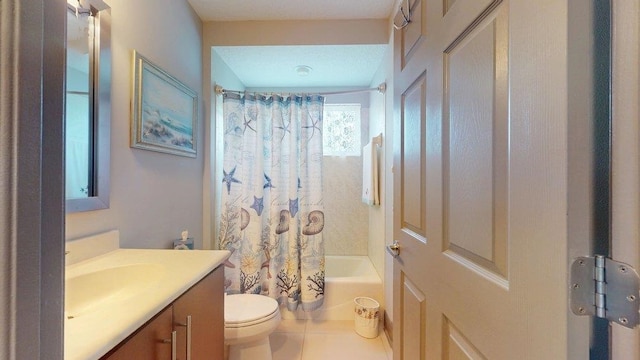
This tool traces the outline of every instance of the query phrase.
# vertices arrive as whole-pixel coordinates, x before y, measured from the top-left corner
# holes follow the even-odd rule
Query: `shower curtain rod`
[[[329,92],[325,92],[313,93],[320,95],[332,95],[347,94],[372,91],[377,91],[383,94],[386,92],[386,83],[381,83],[381,84],[374,88],[359,89],[338,91]],[[241,95],[245,93],[244,91],[224,89],[221,85],[215,85],[214,90],[216,95],[221,95],[227,93],[233,93]]]

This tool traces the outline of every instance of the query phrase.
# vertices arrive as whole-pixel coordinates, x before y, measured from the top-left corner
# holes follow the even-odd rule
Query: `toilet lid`
[[[278,308],[278,304],[276,300],[266,296],[251,294],[236,294],[225,296],[224,307],[225,324],[234,324],[252,322],[272,315]]]

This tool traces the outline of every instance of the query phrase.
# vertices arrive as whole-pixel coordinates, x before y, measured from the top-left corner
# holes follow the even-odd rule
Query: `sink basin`
[[[65,289],[64,360],[75,360],[98,359],[124,340],[179,297],[183,293],[214,269],[223,264],[230,254],[227,250],[202,250],[176,251],[172,249],[118,249],[117,237],[106,250],[104,244],[80,240],[80,244],[67,243],[68,251],[76,256],[65,268]],[[89,257],[83,257],[88,248],[92,251]],[[99,248],[103,252],[93,251],[93,247]]]
[[[65,315],[70,319],[77,317],[92,310],[95,306],[109,302],[123,301],[132,297],[160,281],[166,272],[166,268],[160,264],[152,263],[140,263],[106,268],[67,278],[65,284]]]

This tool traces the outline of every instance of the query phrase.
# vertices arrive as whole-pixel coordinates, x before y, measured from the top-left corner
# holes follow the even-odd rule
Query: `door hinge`
[[[607,319],[629,328],[635,328],[640,322],[640,303],[639,299],[640,293],[640,279],[635,269],[630,265],[610,259],[600,255],[592,257],[578,257],[571,266],[571,289],[570,300],[572,312],[577,315],[589,315]]]

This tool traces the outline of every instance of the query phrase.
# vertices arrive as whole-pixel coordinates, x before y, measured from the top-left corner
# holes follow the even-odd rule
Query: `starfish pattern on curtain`
[[[221,249],[229,250],[232,254],[225,264],[225,291],[229,293],[255,293],[273,297],[293,311],[301,305],[303,310],[311,311],[321,307],[324,297],[324,244],[323,240],[324,210],[322,195],[322,122],[324,98],[317,95],[225,94],[223,99],[224,141],[222,192],[219,241]]]

